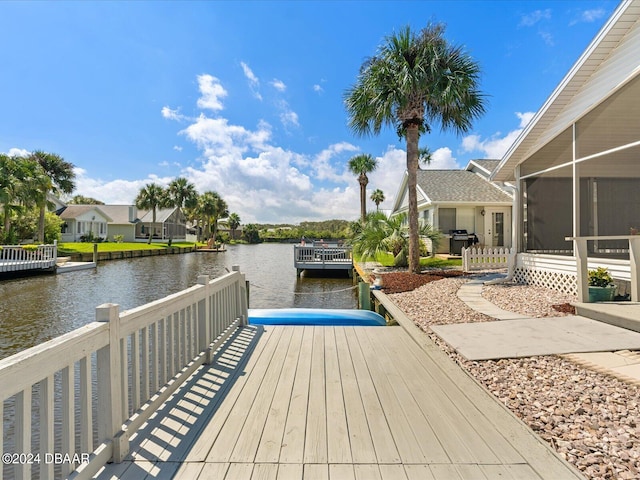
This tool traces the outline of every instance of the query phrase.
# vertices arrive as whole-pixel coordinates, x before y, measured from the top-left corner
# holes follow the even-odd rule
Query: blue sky
[[[499,158],[554,89],[616,8],[618,1],[503,1],[399,1],[109,2],[0,2],[0,152],[15,153],[43,150],[59,154],[77,167],[77,193],[118,204],[131,203],[142,186],[154,182],[165,185],[178,176],[186,176],[200,192],[218,191],[244,222],[296,223],[304,220],[355,219],[359,216],[358,182],[345,168],[350,156],[367,152],[378,158],[380,168],[370,175],[369,192],[379,187],[388,198],[380,207],[390,209],[405,168],[405,147],[391,128],[375,138],[358,138],[349,131],[343,101],[344,90],[354,83],[362,61],[373,54],[386,36],[408,24],[417,30],[431,21],[446,23],[446,39],[465,48],[482,65],[481,89],[487,96],[487,113],[475,123],[471,132],[460,137],[435,130],[420,141],[434,153],[431,168],[462,168],[473,158]]]

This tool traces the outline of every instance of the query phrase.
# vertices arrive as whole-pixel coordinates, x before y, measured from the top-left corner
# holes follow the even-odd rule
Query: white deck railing
[[[35,248],[28,246],[6,245],[0,246],[0,273],[27,270],[52,268],[56,265],[57,253],[57,242],[51,245],[39,245]]]
[[[298,264],[319,263],[352,263],[351,247],[335,246],[296,246],[294,248],[294,260],[296,267]]]
[[[508,268],[510,272],[515,262],[515,250],[503,247],[493,248],[478,248],[473,247],[462,249],[463,271],[468,272],[474,270]]]
[[[566,237],[565,240],[574,242],[574,248],[576,263],[577,296],[579,301],[584,302],[589,302],[588,281],[588,268],[589,270],[587,241],[627,240],[629,244],[629,254],[630,282],[631,286],[630,291],[631,301],[636,302],[640,301],[640,235],[621,235],[619,236],[596,236]]]
[[[211,281],[208,276],[199,276],[197,285],[183,291],[134,309],[120,312],[117,304],[105,304],[96,308],[96,321],[69,333],[0,361],[0,393],[5,421],[1,428],[6,447],[4,453],[13,465],[12,476],[17,479],[30,479],[33,470],[39,470],[39,479],[70,476],[77,479],[91,478],[107,461],[121,462],[128,452],[129,438],[200,365],[211,362],[215,351],[239,325],[246,323],[248,306],[245,277],[234,267],[235,271]],[[55,462],[55,452],[70,455],[69,461]],[[34,452],[32,445],[37,442],[39,446]]]

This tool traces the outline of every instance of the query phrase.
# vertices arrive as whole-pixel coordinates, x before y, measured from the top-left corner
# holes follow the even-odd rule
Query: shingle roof
[[[500,160],[490,159],[475,159],[475,160],[470,161],[481,167],[485,169],[490,173],[491,173],[500,162]]]
[[[112,218],[112,223],[117,224],[123,224],[132,223],[129,219],[129,211],[131,207],[130,205],[101,205],[99,208]]]
[[[418,170],[417,184],[432,202],[462,202],[495,203],[503,202],[511,204],[511,196],[476,173],[465,170]]]
[[[101,209],[102,206],[94,205],[67,205],[61,212],[58,216],[62,219],[71,219],[76,218],[81,215],[92,210],[96,210],[106,217],[109,222],[110,219],[108,213]]]

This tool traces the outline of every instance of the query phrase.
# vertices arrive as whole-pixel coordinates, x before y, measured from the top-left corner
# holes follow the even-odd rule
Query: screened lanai
[[[521,251],[533,253],[572,254],[572,244],[564,239],[571,236],[597,236],[630,235],[640,231],[640,75],[636,75],[611,96],[571,125],[520,165],[520,195],[522,226],[520,230]],[[628,242],[621,240],[599,240],[589,242],[589,252],[606,257],[624,257],[628,250]]]

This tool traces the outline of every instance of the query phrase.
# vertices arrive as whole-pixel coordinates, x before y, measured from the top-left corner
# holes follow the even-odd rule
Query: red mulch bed
[[[576,310],[574,306],[568,303],[564,303],[562,304],[556,304],[552,305],[553,309],[560,312],[569,314],[574,315],[576,314]]]
[[[406,272],[396,272],[379,274],[382,279],[384,293],[399,293],[413,290],[432,281],[440,280],[444,278],[455,277],[464,275],[463,271],[455,270],[443,270],[439,271],[433,271],[417,274]]]

